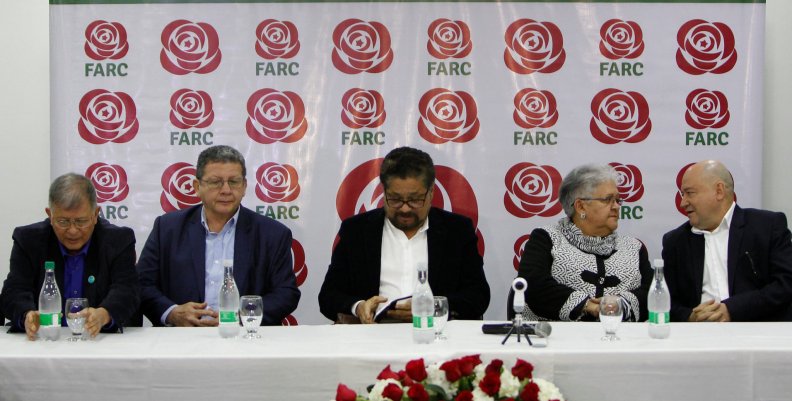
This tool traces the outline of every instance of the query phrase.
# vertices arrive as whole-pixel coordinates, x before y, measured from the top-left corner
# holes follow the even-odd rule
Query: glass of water
[[[84,330],[85,320],[86,320],[85,311],[89,306],[87,298],[70,298],[66,300],[65,309],[67,323],[73,335],[65,340],[70,341],[78,341],[86,339],[82,335]]]
[[[262,320],[263,314],[263,304],[261,296],[253,295],[247,295],[240,297],[240,317],[246,333],[242,338],[249,339],[256,339],[261,337],[257,332]]]
[[[617,295],[606,295],[601,298],[599,309],[600,307],[599,318],[606,334],[600,340],[607,341],[616,341],[620,340],[616,333],[619,326],[623,319],[623,312],[624,310],[622,298]]]
[[[443,296],[434,296],[434,318],[435,340],[446,340],[447,338],[443,333],[444,328],[447,322],[449,314],[449,308],[448,299]]]

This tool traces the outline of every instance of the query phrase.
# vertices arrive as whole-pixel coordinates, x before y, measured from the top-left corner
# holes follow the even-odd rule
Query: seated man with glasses
[[[141,310],[154,326],[218,326],[219,291],[224,275],[223,260],[233,260],[235,282],[241,295],[260,295],[263,299],[263,325],[276,325],[296,309],[300,296],[293,271],[291,252],[292,238],[291,231],[281,223],[240,206],[246,190],[246,170],[244,158],[237,150],[227,146],[213,146],[202,151],[198,158],[193,186],[202,204],[163,215],[156,219],[137,266],[141,288]]]
[[[470,218],[432,207],[435,176],[434,165],[429,155],[417,149],[403,147],[395,149],[386,155],[380,170],[380,179],[385,199],[383,207],[354,216],[342,222],[329,267],[319,294],[320,310],[328,319],[341,322],[375,323],[375,314],[389,302],[411,295],[417,282],[416,265],[423,264],[428,266],[428,278],[433,294],[448,297],[451,319],[480,319],[487,308],[490,298],[490,291],[483,269],[483,260],[477,249],[478,240]],[[393,321],[412,322],[411,301],[405,300],[383,314],[383,318]]]
[[[86,312],[85,332],[92,337],[101,332],[115,332],[121,330],[138,308],[139,292],[137,277],[135,270],[135,235],[130,228],[118,227],[99,217],[95,188],[86,177],[71,172],[55,179],[49,188],[49,204],[45,210],[48,218],[43,221],[14,229],[9,274],[3,285],[2,310],[11,321],[13,331],[24,331],[31,340],[35,339],[39,328],[38,300],[45,274],[45,261],[54,261],[56,281],[61,294],[61,306],[69,298],[87,298],[90,306]]]

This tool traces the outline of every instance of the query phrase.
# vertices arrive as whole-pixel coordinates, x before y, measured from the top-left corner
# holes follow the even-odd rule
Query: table
[[[623,323],[619,329],[620,342],[600,342],[602,330],[598,323],[555,323],[546,348],[532,348],[512,340],[501,346],[501,336],[481,334],[479,321],[451,321],[446,328],[449,341],[427,345],[412,344],[409,324],[263,327],[261,340],[221,339],[215,328],[129,328],[125,334],[102,335],[93,341],[70,343],[62,340],[57,342],[27,341],[22,335],[0,334],[0,400],[215,400],[223,399],[256,400],[324,401],[333,399],[339,381],[361,393],[388,363],[397,371],[409,360],[423,357],[428,363],[478,353],[485,363],[500,357],[510,367],[517,356],[535,364],[535,376],[550,380],[560,388],[568,400],[792,400],[792,323],[674,323],[669,340],[649,339],[645,323]]]

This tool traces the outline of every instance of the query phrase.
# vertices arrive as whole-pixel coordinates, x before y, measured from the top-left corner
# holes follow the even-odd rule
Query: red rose
[[[517,217],[524,218],[529,218],[533,216],[549,217],[557,215],[562,209],[558,196],[558,191],[560,187],[562,178],[560,174],[554,167],[546,165],[537,165],[526,162],[515,164],[510,168],[505,177],[505,183],[507,191],[504,195],[504,204],[508,212]]]
[[[196,23],[185,20],[175,20],[167,25],[162,31],[161,38],[163,48],[160,54],[160,60],[164,69],[176,75],[184,75],[192,72],[200,74],[205,74],[213,71],[219,66],[222,56],[219,46],[219,39],[216,31],[210,24],[202,22]]]
[[[298,52],[300,48],[300,43],[298,39],[298,32],[296,27],[291,21],[280,21],[272,19],[266,19],[259,24],[256,29],[256,37],[257,39],[255,47],[257,54],[261,57],[268,60],[281,59],[288,59],[294,57]]]
[[[591,108],[593,116],[590,123],[590,128],[592,136],[599,141],[606,144],[613,144],[621,142],[632,143],[638,143],[647,138],[651,131],[652,125],[649,115],[649,107],[647,101],[640,93],[630,91],[626,92],[610,88],[601,91],[592,99]]]
[[[412,401],[429,401],[429,395],[425,389],[424,386],[419,383],[415,383],[413,386],[409,387],[407,394]]]
[[[525,129],[542,128],[548,128],[554,125],[558,119],[558,115],[555,96],[550,92],[543,90],[538,90],[530,88],[526,88],[519,91],[514,98],[514,106],[513,119],[516,124]]]
[[[711,91],[703,89],[697,89],[689,93],[686,99],[686,105],[687,109],[685,119],[688,124],[693,128],[697,129],[722,128],[727,124],[730,118],[730,114],[728,106],[728,101],[725,95],[719,91]]]
[[[390,365],[387,365],[380,373],[377,377],[377,380],[383,380],[390,379],[399,380],[399,376],[394,372],[391,369]]]
[[[338,401],[355,401],[357,397],[356,393],[344,384],[339,384],[337,388],[337,392],[335,400]]]
[[[523,387],[518,397],[523,401],[539,401],[539,394],[540,390],[537,384],[532,381]]]
[[[170,99],[171,110],[170,117],[171,123],[176,127],[181,129],[204,128],[208,127],[213,121],[214,115],[211,97],[204,91],[196,91],[188,89],[180,89],[173,94]]]
[[[493,359],[490,363],[485,369],[485,373],[488,374],[495,374],[500,375],[501,373],[502,368],[503,364],[503,361],[499,359]]]
[[[494,398],[498,393],[501,384],[500,379],[500,373],[487,373],[483,379],[479,383],[479,388],[486,394]]]
[[[452,21],[443,17],[432,22],[428,29],[429,39],[427,43],[427,49],[431,56],[439,59],[456,58],[463,58],[470,54],[472,47],[470,31],[466,23],[459,21]]]
[[[398,373],[399,381],[402,385],[403,387],[407,387],[412,386],[415,382],[407,373],[406,371],[402,370],[401,369]]]
[[[382,394],[384,398],[388,398],[394,401],[401,401],[402,396],[404,391],[396,384],[392,383],[388,383],[383,390]]]
[[[347,74],[357,74],[362,72],[377,73],[384,71],[390,66],[393,60],[393,53],[391,49],[391,40],[389,32],[385,25],[375,21],[367,22],[357,19],[347,19],[338,24],[334,30],[333,35],[334,48],[332,55],[332,60],[335,67],[340,71]]]
[[[728,72],[735,66],[737,59],[737,53],[735,49],[735,38],[729,26],[720,22],[711,23],[700,19],[695,19],[687,22],[680,28],[677,34],[678,49],[676,55],[677,65],[684,71],[693,75],[700,75],[708,72],[716,74],[722,74]]]
[[[193,184],[195,179],[196,170],[194,166],[185,162],[179,162],[171,165],[164,171],[161,177],[161,183],[163,190],[160,199],[160,203],[163,211],[168,212],[184,209],[201,203],[201,199],[197,195]]]
[[[127,34],[123,25],[117,22],[109,22],[102,20],[96,20],[87,26],[85,32],[86,41],[84,47],[86,55],[92,59],[99,61],[108,59],[115,60],[123,58],[127,53],[129,49],[127,38]]]
[[[476,354],[477,355],[470,355],[463,357],[459,359],[459,363],[460,371],[463,376],[468,376],[473,374],[475,367],[482,363],[481,358],[480,360],[480,355]]]
[[[353,88],[344,93],[341,103],[342,105],[341,117],[344,124],[350,128],[354,129],[367,128],[375,128],[384,124],[386,116],[384,104],[384,100],[380,93],[374,90],[366,90],[358,88]]]
[[[472,391],[468,390],[461,390],[457,395],[455,399],[454,397],[454,401],[473,401],[473,395]]]
[[[119,202],[125,199],[129,192],[129,187],[127,183],[127,178],[125,170],[119,165],[112,165],[104,163],[94,163],[85,171],[85,176],[89,178],[95,188],[98,203],[111,202]]]
[[[295,275],[296,283],[298,287],[302,285],[305,281],[307,277],[308,271],[307,266],[305,262],[305,252],[303,247],[300,242],[295,239],[292,239],[291,249],[293,264],[293,271]]]
[[[526,243],[530,240],[530,234],[526,234],[519,237],[515,242],[513,248],[514,251],[513,264],[515,271],[519,270],[519,267]]]
[[[642,183],[642,175],[638,167],[631,165],[626,165],[618,163],[610,163],[609,165],[613,167],[618,174],[617,181],[617,186],[620,196],[627,202],[634,202],[640,199],[644,192],[644,187]]]
[[[506,50],[504,52],[504,60],[507,67],[514,72],[521,74],[528,74],[536,72],[551,73],[560,69],[565,62],[565,52],[563,46],[563,37],[558,27],[550,22],[539,22],[529,19],[520,19],[509,25],[505,33]]]
[[[301,98],[296,93],[288,91],[281,92],[274,89],[266,88],[254,92],[248,100],[247,105],[248,117],[246,125],[246,129],[249,137],[257,142],[264,144],[269,144],[277,142],[292,143],[301,139],[306,133],[308,126],[305,114],[305,107]]]
[[[427,372],[425,368],[424,360],[422,359],[412,360],[406,364],[405,369],[408,376],[412,379],[419,382],[425,380],[427,376]]]
[[[641,28],[635,21],[625,21],[618,19],[610,19],[603,24],[600,30],[600,34],[601,38],[599,47],[602,55],[607,58],[612,60],[616,60],[624,58],[631,59],[639,57],[644,50],[643,36]]]
[[[519,379],[521,381],[527,378],[529,379],[532,378],[532,373],[534,368],[532,364],[525,361],[521,359],[517,358],[516,362],[511,371],[512,375]]]
[[[263,201],[268,203],[283,202],[290,202],[296,199],[299,195],[300,191],[299,178],[296,170],[293,166],[286,164],[280,164],[272,162],[268,162],[261,165],[256,172],[256,193],[258,198]]]
[[[139,127],[135,103],[129,95],[123,92],[112,92],[102,89],[96,89],[84,94],[79,103],[80,119],[78,123],[78,132],[83,139],[92,144],[103,144],[108,142],[123,143],[131,141],[137,134]]]
[[[419,135],[432,144],[440,144],[448,142],[465,143],[475,138],[479,130],[480,124],[478,119],[476,102],[471,95],[463,91],[452,91],[440,88],[430,90],[423,95],[419,102],[419,110],[420,116],[418,124]]]
[[[461,378],[462,374],[460,370],[460,364],[458,360],[451,360],[443,363],[439,368],[441,370],[445,372],[447,381],[451,382],[455,382]]]
[[[689,163],[683,167],[679,170],[675,180],[677,189],[675,197],[675,205],[677,209],[682,215],[686,216],[688,215],[687,211],[680,206],[681,200],[681,184],[683,176],[687,169],[695,163]]]

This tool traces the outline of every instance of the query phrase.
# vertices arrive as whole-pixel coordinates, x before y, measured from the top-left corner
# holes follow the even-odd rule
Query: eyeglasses
[[[92,220],[91,218],[82,218],[72,219],[62,218],[53,219],[56,226],[62,229],[69,229],[73,225],[79,229],[83,229],[87,227],[91,224]]]
[[[230,189],[238,189],[242,187],[246,179],[239,177],[230,179],[226,180],[221,179],[199,180],[202,183],[209,189],[214,190],[220,189],[227,183]]]
[[[385,201],[388,206],[395,209],[400,209],[405,204],[407,204],[409,208],[414,209],[420,208],[424,206],[429,190],[427,190],[423,197],[419,199],[409,199],[405,200],[398,198],[388,198],[386,195]]]
[[[580,200],[587,201],[594,201],[594,200],[602,202],[608,205],[611,205],[615,203],[621,206],[624,202],[624,199],[614,195],[610,195],[606,197],[596,198],[579,198]]]

